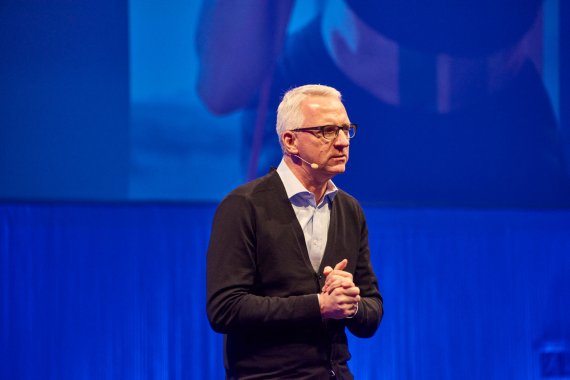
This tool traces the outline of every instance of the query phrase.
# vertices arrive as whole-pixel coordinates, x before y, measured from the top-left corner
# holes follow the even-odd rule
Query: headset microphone
[[[298,155],[294,154],[289,154],[292,156],[294,156],[298,158],[307,164],[313,169],[315,169],[315,170],[319,168],[319,165],[315,163],[311,163],[307,161]]]

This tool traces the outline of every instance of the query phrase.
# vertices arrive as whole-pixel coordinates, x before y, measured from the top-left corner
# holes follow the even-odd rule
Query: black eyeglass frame
[[[349,139],[355,138],[356,131],[359,125],[352,123],[348,124],[338,125],[327,125],[301,128],[291,129],[291,131],[296,132],[307,132],[318,131],[323,138],[328,141],[331,141],[337,138],[341,130],[345,133],[345,136]],[[325,128],[330,128],[332,127],[336,128],[336,132],[334,137],[325,137]],[[350,135],[351,130],[354,132]]]

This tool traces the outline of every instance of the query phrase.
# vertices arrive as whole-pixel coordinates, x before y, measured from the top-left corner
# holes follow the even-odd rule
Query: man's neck
[[[284,161],[293,174],[309,192],[311,192],[315,197],[316,204],[319,204],[322,200],[326,192],[329,181],[332,177],[323,175],[316,169],[314,169],[302,163],[298,164],[293,161],[290,156],[285,156]]]

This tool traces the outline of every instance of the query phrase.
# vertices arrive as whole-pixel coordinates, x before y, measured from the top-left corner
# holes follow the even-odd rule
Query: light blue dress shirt
[[[327,189],[321,202],[317,205],[314,194],[308,191],[301,183],[282,159],[277,169],[277,171],[284,185],[287,194],[299,223],[303,231],[309,256],[313,268],[317,273],[320,266],[326,245],[330,219],[331,204],[338,190],[332,181],[327,182]]]

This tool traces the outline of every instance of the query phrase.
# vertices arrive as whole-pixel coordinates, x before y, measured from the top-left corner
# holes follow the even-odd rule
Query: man
[[[214,330],[225,334],[225,366],[228,379],[353,379],[346,362],[350,359],[345,327],[356,336],[369,337],[374,334],[383,316],[383,303],[371,265],[366,222],[362,210],[356,200],[335,186],[331,180],[335,175],[344,172],[348,160],[350,138],[355,136],[356,126],[351,124],[338,91],[330,87],[319,85],[306,85],[291,90],[285,94],[277,113],[277,131],[283,151],[283,158],[277,170],[234,190],[221,203],[214,218],[207,263],[207,311],[209,320]]]

